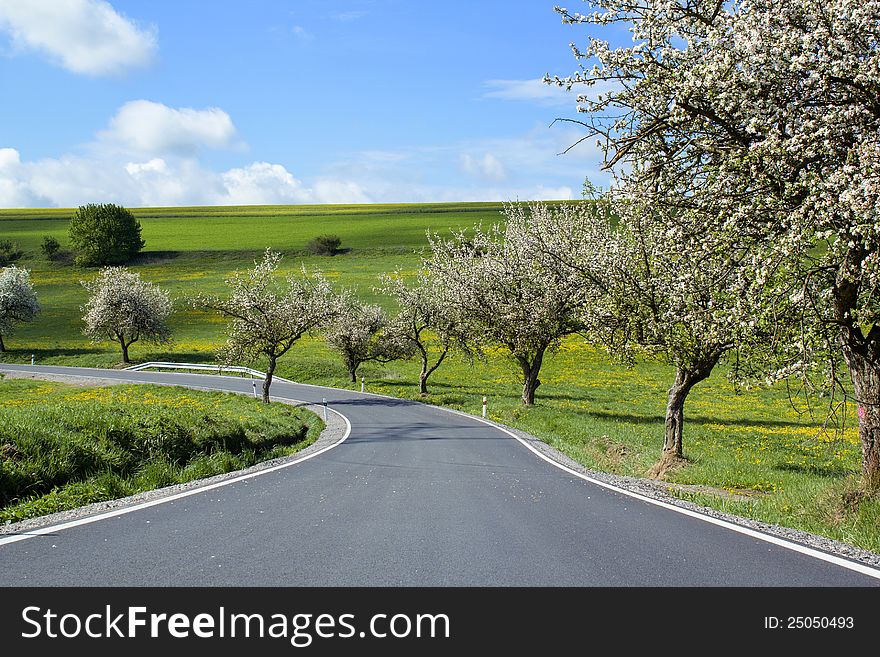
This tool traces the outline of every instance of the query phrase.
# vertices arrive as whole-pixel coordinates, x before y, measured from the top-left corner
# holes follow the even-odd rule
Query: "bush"
[[[313,255],[334,255],[338,252],[341,245],[341,239],[335,235],[324,235],[313,238],[306,246],[306,250]]]
[[[69,232],[71,244],[77,253],[75,263],[81,266],[100,266],[122,264],[126,263],[142,249],[144,242],[141,238],[141,226],[134,216],[125,208],[111,204],[89,204],[78,208],[69,225]]]
[[[41,246],[41,251],[48,260],[55,260],[58,256],[60,249],[60,243],[54,236],[44,236]]]
[[[8,239],[0,241],[0,266],[8,264],[20,258],[23,253],[17,244]]]

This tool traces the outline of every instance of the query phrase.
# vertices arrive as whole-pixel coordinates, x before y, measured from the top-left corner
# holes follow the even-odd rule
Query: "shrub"
[[[100,266],[126,263],[142,249],[144,242],[141,238],[141,226],[135,217],[125,208],[111,204],[89,204],[78,208],[69,225],[69,232],[71,244],[77,253],[75,263],[81,266]]]
[[[307,245],[305,250],[314,255],[326,255],[333,256],[338,252],[341,245],[341,239],[335,235],[324,235],[313,238]]]
[[[2,266],[12,262],[20,258],[23,253],[18,244],[7,239],[0,241],[0,266]]]
[[[60,243],[54,236],[44,236],[41,246],[41,251],[48,260],[55,260],[58,256],[60,249]]]

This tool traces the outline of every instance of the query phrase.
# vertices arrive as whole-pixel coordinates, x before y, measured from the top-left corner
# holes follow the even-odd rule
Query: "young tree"
[[[386,340],[399,345],[400,351],[408,357],[417,354],[421,364],[419,379],[419,393],[428,394],[427,381],[431,374],[438,369],[452,350],[457,350],[465,355],[472,356],[471,342],[468,336],[469,330],[463,315],[455,305],[449,295],[444,293],[435,276],[425,269],[420,269],[414,284],[409,286],[399,272],[381,277],[381,290],[396,299],[399,310],[386,329]]]
[[[781,351],[793,357],[785,372],[808,372],[819,354],[829,361],[834,384],[845,390],[834,360],[845,362],[858,406],[863,486],[871,494],[880,491],[880,213],[880,2],[876,0],[755,0],[739,3],[650,0],[635,4],[622,0],[595,0],[596,13],[581,16],[559,9],[566,23],[595,25],[626,24],[636,41],[631,48],[614,48],[594,38],[585,50],[574,49],[576,57],[594,63],[568,78],[550,80],[566,86],[614,80],[617,88],[595,100],[581,99],[589,137],[598,136],[606,150],[608,166],[619,172],[616,187],[657,206],[688,209],[699,222],[688,231],[708,237],[722,229],[736,247],[757,243],[752,280],[759,294],[770,290],[780,300],[799,296],[804,330]],[[681,231],[674,213],[666,213],[672,236]]]
[[[71,244],[77,253],[75,263],[82,266],[98,266],[122,264],[130,260],[144,247],[144,242],[141,238],[141,226],[137,219],[125,208],[112,204],[89,204],[78,208],[69,224],[69,233]]]
[[[30,281],[29,270],[21,269],[13,265],[0,270],[0,352],[5,352],[3,337],[12,334],[17,324],[32,321],[40,311],[40,307]]]
[[[270,403],[270,388],[278,360],[304,335],[325,325],[339,314],[338,297],[334,295],[327,281],[319,272],[309,276],[304,269],[301,276],[292,276],[282,281],[276,274],[282,256],[267,249],[261,262],[256,262],[253,269],[233,274],[226,282],[230,292],[229,297],[197,296],[194,301],[196,306],[219,312],[229,320],[229,332],[227,341],[219,356],[225,363],[252,362],[262,356],[267,358],[267,371],[263,386],[263,402]]]
[[[432,254],[426,265],[429,272],[439,281],[446,303],[455,305],[466,318],[470,330],[470,339],[476,343],[492,343],[504,347],[518,366],[522,375],[522,402],[526,405],[534,405],[536,389],[541,385],[539,375],[545,355],[557,349],[562,338],[580,330],[580,311],[586,290],[566,268],[557,266],[542,257],[531,236],[513,222],[504,227],[497,224],[487,231],[476,225],[470,233],[462,231],[447,240],[429,234]],[[505,211],[509,219],[516,206],[510,206]]]
[[[330,346],[342,355],[351,382],[357,382],[357,369],[366,361],[388,362],[400,357],[399,351],[388,347],[393,347],[392,343],[383,339],[382,332],[388,322],[386,315],[379,306],[363,304],[351,293],[346,292],[341,295],[338,301],[338,314],[325,331],[325,336]]]
[[[161,345],[170,341],[171,331],[167,322],[174,308],[170,297],[155,284],[141,279],[140,275],[123,267],[105,267],[94,280],[80,282],[91,295],[83,308],[84,334],[96,342],[106,340],[118,342],[121,348],[123,363],[130,363],[129,348],[134,342],[143,341]]]

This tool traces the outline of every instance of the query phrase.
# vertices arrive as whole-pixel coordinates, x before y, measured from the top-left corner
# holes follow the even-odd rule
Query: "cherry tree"
[[[338,297],[321,273],[310,274],[303,268],[301,275],[282,279],[276,275],[282,255],[267,249],[262,260],[251,269],[233,274],[226,282],[229,289],[229,297],[199,295],[192,300],[196,306],[217,312],[229,320],[228,338],[218,357],[226,363],[253,362],[264,356],[267,360],[267,369],[262,390],[262,402],[269,403],[271,386],[278,359],[288,352],[303,336],[320,328],[335,318],[339,314]]]
[[[381,307],[362,303],[351,292],[344,292],[338,299],[339,312],[335,319],[330,323],[325,331],[325,337],[330,346],[341,355],[352,383],[357,381],[357,371],[361,364],[368,361],[389,362],[397,358],[399,353],[394,349],[389,349],[391,343],[383,339],[382,331],[388,325],[388,319]]]
[[[19,268],[13,265],[0,270],[0,353],[5,351],[3,336],[8,336],[13,333],[17,325],[24,322],[32,321],[40,311],[40,306],[30,280],[29,270]]]
[[[581,333],[590,343],[605,347],[614,358],[629,363],[639,356],[660,359],[674,366],[675,375],[667,397],[663,450],[653,473],[659,475],[683,456],[684,403],[694,386],[707,379],[725,356],[747,352],[769,339],[764,330],[766,324],[754,304],[754,298],[740,294],[748,268],[744,266],[742,253],[725,248],[708,248],[709,242],[679,243],[680,248],[670,250],[658,207],[644,207],[635,200],[613,202],[602,200],[555,207],[540,203],[509,213],[511,224],[531,234],[539,252],[572,271],[590,292],[583,297]]]
[[[399,309],[386,330],[386,341],[396,345],[395,350],[406,356],[418,355],[421,366],[419,377],[419,392],[424,395],[428,393],[427,380],[441,365],[449,354],[455,350],[469,357],[473,356],[467,320],[460,308],[453,303],[450,295],[445,293],[437,278],[425,269],[419,269],[413,282],[398,272],[381,276],[382,291],[396,300]]]
[[[141,279],[140,275],[123,267],[105,267],[94,280],[80,281],[90,295],[83,308],[84,334],[96,342],[107,340],[118,342],[121,348],[123,363],[130,363],[129,348],[133,343],[140,341],[162,344],[169,342],[172,334],[167,321],[173,310],[171,298],[155,284]]]
[[[468,231],[460,231],[447,240],[429,234],[432,255],[426,262],[427,270],[440,281],[442,294],[447,303],[455,305],[467,320],[471,341],[477,345],[494,345],[502,347],[519,367],[523,386],[522,401],[525,405],[534,405],[536,389],[541,385],[539,375],[545,356],[557,349],[562,339],[580,329],[580,307],[587,291],[567,269],[542,257],[532,236],[516,222],[509,222],[504,226],[497,224],[486,230],[479,225]],[[509,218],[517,206],[509,206],[505,211]]]
[[[859,410],[863,486],[872,494],[880,490],[880,174],[880,2],[876,0],[748,0],[731,3],[682,0],[594,0],[592,13],[580,14],[557,8],[567,24],[605,27],[619,23],[630,29],[634,44],[616,49],[601,39],[587,37],[587,48],[572,47],[582,66],[574,75],[547,80],[568,87],[602,81],[607,93],[579,100],[587,138],[597,138],[606,153],[606,164],[615,175],[615,190],[646,204],[686,210],[687,222],[679,222],[680,214],[664,211],[671,250],[682,235],[714,238],[719,232],[729,237],[731,246],[745,251],[755,244],[751,290],[799,308],[802,330],[778,351],[788,359],[780,371],[807,376],[824,360],[829,385],[848,391],[837,364],[844,363]]]

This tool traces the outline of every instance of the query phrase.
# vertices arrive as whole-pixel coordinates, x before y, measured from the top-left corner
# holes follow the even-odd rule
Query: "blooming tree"
[[[580,330],[580,310],[586,290],[567,269],[542,258],[532,237],[519,222],[508,222],[506,226],[495,224],[488,231],[477,225],[470,231],[462,231],[445,240],[429,234],[432,254],[426,263],[428,271],[439,281],[445,303],[455,305],[467,320],[471,341],[477,345],[497,345],[505,349],[520,369],[523,388],[522,400],[525,405],[534,405],[536,389],[541,385],[539,375],[545,356],[558,348],[561,339]],[[517,212],[517,206],[509,206],[505,211],[509,218]]]
[[[548,80],[564,86],[613,80],[608,93],[580,101],[588,138],[597,137],[616,176],[615,188],[646,203],[687,210],[691,222],[679,222],[676,213],[665,213],[671,249],[683,234],[712,237],[717,231],[729,236],[734,249],[757,245],[752,274],[753,289],[801,307],[802,331],[778,352],[788,358],[783,372],[808,374],[822,356],[831,383],[846,391],[846,382],[838,375],[837,360],[845,364],[859,408],[863,485],[870,493],[880,490],[880,180],[880,0],[741,0],[733,3],[680,0],[594,0],[592,13],[580,14],[557,8],[566,23],[604,26],[620,23],[631,29],[633,45],[617,49],[593,37],[585,49],[573,48],[583,67],[572,76]]]
[[[683,456],[684,404],[694,386],[708,378],[719,361],[736,350],[749,350],[767,338],[753,297],[740,295],[746,271],[739,253],[726,249],[707,249],[707,242],[685,244],[670,250],[658,208],[643,207],[635,200],[614,203],[604,200],[552,208],[544,204],[533,204],[527,212],[520,208],[510,219],[532,235],[540,253],[571,269],[590,293],[583,298],[581,332],[589,342],[606,347],[611,355],[629,363],[637,354],[660,358],[675,367],[674,381],[668,390],[663,451],[654,472],[658,475]]]
[[[435,276],[425,269],[421,269],[417,274],[414,282],[409,281],[399,272],[381,277],[382,291],[396,299],[399,310],[386,329],[386,340],[399,345],[398,350],[405,355],[417,355],[420,361],[419,390],[420,394],[428,394],[427,381],[431,374],[438,369],[452,350],[471,356],[472,352],[467,319],[449,294],[445,294],[442,286]]]
[[[308,275],[304,269],[300,276],[291,276],[284,281],[276,275],[282,255],[267,249],[262,260],[251,269],[233,274],[226,282],[230,292],[229,297],[198,296],[193,300],[196,306],[217,312],[229,319],[229,331],[226,343],[219,356],[225,363],[252,362],[261,357],[267,358],[267,370],[262,391],[263,402],[270,403],[269,392],[278,359],[288,352],[293,345],[308,332],[316,330],[336,317],[338,313],[338,299],[325,278],[319,273]]]
[[[382,338],[382,330],[386,327],[388,320],[383,310],[378,306],[361,303],[353,294],[345,292],[338,299],[338,315],[328,326],[325,332],[325,337],[330,346],[341,354],[351,381],[357,382],[357,371],[361,364],[368,361],[387,362],[398,357],[394,350],[389,350],[390,343]]]
[[[19,323],[32,321],[41,310],[31,283],[28,270],[19,268],[13,265],[0,270],[0,352],[6,351],[2,336],[11,334]]]
[[[141,340],[158,344],[166,343],[170,340],[171,332],[167,322],[173,308],[171,298],[155,284],[142,280],[140,275],[123,267],[105,267],[94,280],[80,281],[90,295],[83,309],[84,333],[94,341],[113,340],[121,345],[123,363],[130,363],[129,354],[130,345]]]

